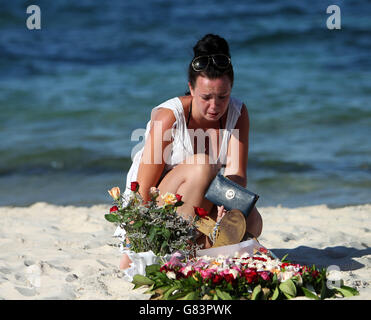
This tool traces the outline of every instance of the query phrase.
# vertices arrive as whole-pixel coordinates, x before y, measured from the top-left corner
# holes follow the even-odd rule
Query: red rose
[[[119,210],[117,206],[114,206],[110,208],[110,213],[114,212]]]
[[[167,265],[164,265],[160,267],[160,272],[164,272],[163,271],[167,272],[169,270]]]
[[[268,261],[264,258],[260,257],[251,257],[255,260],[264,261],[262,262]]]
[[[193,276],[194,273],[195,275],[195,270],[192,270],[188,271],[186,276],[187,278]]]
[[[314,278],[317,278],[320,274],[320,272],[316,270],[314,270],[311,272],[311,276]]]
[[[135,182],[131,182],[131,191],[137,192],[139,189],[139,184],[136,180]]]
[[[248,283],[253,283],[257,281],[258,279],[258,275],[256,271],[250,268],[249,268],[245,270],[244,275],[244,276]]]
[[[224,278],[227,282],[232,283],[234,282],[234,276],[231,274],[224,274]]]
[[[206,218],[207,214],[208,216],[208,210],[207,212],[204,208],[194,207],[194,211],[197,216],[201,218]]]
[[[181,195],[177,194],[175,194],[175,196],[178,202],[181,201],[182,197]]]
[[[265,254],[269,252],[268,251],[266,248],[262,247],[260,247],[259,249],[259,253],[260,252]]]
[[[218,274],[214,274],[213,276],[212,283],[215,284],[219,284],[223,279],[223,277],[222,276]]]

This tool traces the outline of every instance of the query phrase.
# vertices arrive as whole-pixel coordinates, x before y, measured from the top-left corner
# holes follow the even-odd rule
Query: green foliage
[[[251,297],[251,300],[258,300],[260,294],[262,290],[261,287],[261,285],[257,285],[253,290]]]
[[[232,300],[232,298],[228,292],[220,290],[221,289],[217,288],[215,290],[218,297],[222,300]]]
[[[314,292],[304,287],[301,288],[301,289],[304,295],[309,298],[312,299],[319,300],[319,299],[318,295]]]
[[[137,183],[135,191],[132,191],[124,206],[124,199],[120,196],[114,200],[115,207],[112,207],[112,212],[105,214],[105,219],[110,222],[124,228],[126,232],[126,239],[131,250],[135,252],[141,252],[152,251],[155,255],[162,256],[178,251],[182,251],[187,257],[200,247],[194,241],[196,233],[195,222],[186,220],[176,213],[177,208],[184,204],[175,195],[166,194],[170,202],[162,206],[158,206],[156,198],[159,196],[159,192],[151,196],[151,201],[144,203],[142,198],[138,192],[139,188]]]
[[[277,300],[279,298],[280,292],[278,286],[276,286],[272,296],[271,299],[273,300]]]
[[[291,279],[289,279],[279,285],[279,290],[289,299],[295,297],[297,292],[296,287],[294,283]]]
[[[339,288],[335,287],[334,290],[339,293],[344,297],[350,297],[355,295],[359,295],[359,292],[355,289],[344,285]]]
[[[118,223],[120,220],[120,219],[117,215],[113,214],[105,214],[105,219],[110,222],[114,223]]]
[[[241,274],[231,281],[230,278],[224,278],[220,281],[212,281],[206,274],[202,275],[199,271],[195,271],[188,275],[186,275],[180,272],[180,267],[172,267],[167,263],[161,266],[157,264],[146,267],[146,276],[135,276],[133,282],[136,287],[147,285],[149,288],[146,293],[152,293],[152,299],[173,300],[233,300],[237,299],[260,300],[272,300],[291,299],[301,295],[311,299],[319,300],[331,297],[335,297],[335,294],[340,294],[344,297],[348,297],[359,294],[357,290],[350,287],[345,286],[329,289],[326,285],[326,270],[318,271],[314,265],[310,268],[304,266],[300,266],[300,273],[282,282],[275,272],[269,277],[264,277],[257,278],[252,282]],[[286,271],[287,266],[283,266],[278,274]],[[168,272],[173,273],[169,279]],[[188,261],[185,265],[192,263]],[[174,273],[176,277],[174,280]]]
[[[133,284],[135,284],[135,288],[145,285],[151,285],[155,283],[155,281],[145,276],[139,274],[135,274],[133,278]]]

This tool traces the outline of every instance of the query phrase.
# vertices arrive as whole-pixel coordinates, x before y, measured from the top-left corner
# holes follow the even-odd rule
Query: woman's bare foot
[[[130,267],[130,265],[132,262],[128,256],[127,254],[123,254],[123,255],[120,262],[119,268],[122,269],[126,269]]]

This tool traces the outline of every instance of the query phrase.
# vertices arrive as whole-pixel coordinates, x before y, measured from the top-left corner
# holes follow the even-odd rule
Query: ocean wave
[[[33,151],[29,154],[23,153],[17,155],[3,156],[8,152],[1,152],[3,161],[0,166],[0,176],[16,175],[50,174],[54,172],[75,173],[97,174],[113,172],[124,172],[128,170],[132,162],[131,157],[123,156],[103,156],[98,153],[82,148],[60,148],[43,151]]]
[[[286,161],[278,159],[260,159],[257,157],[249,160],[249,167],[259,170],[264,170],[268,169],[280,172],[308,172],[316,169],[313,165],[307,163],[291,161]]]

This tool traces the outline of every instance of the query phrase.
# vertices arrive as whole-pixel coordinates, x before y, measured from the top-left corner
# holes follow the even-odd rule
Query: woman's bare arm
[[[229,142],[228,146],[227,159],[227,163],[224,175],[242,186],[246,187],[247,183],[247,175],[246,175],[248,159],[249,133],[249,117],[247,109],[244,103],[241,109],[241,114],[237,122],[235,127],[236,131],[232,135]]]
[[[149,191],[152,186],[156,186],[158,183],[165,166],[164,151],[167,146],[172,142],[167,135],[164,138],[164,134],[170,135],[169,134],[175,121],[175,117],[173,113],[170,109],[161,108],[155,112],[151,119],[150,130],[149,134],[146,140],[138,171],[137,181],[139,182],[139,192],[145,201],[149,201]]]

